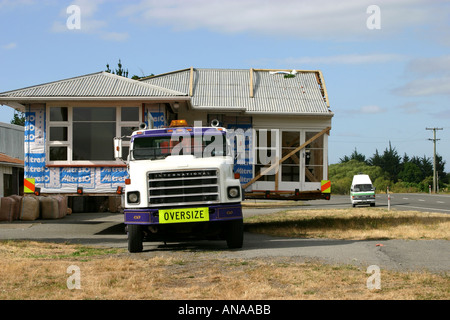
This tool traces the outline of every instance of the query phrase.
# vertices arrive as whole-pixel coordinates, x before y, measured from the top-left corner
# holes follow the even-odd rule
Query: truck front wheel
[[[239,220],[235,220],[228,222],[230,223],[228,227],[226,238],[228,248],[232,249],[237,248],[242,248],[243,244],[243,221],[244,220],[240,219]]]
[[[131,253],[137,252],[141,252],[143,249],[143,234],[142,227],[139,225],[131,225],[131,224],[127,226],[128,230],[128,251]]]

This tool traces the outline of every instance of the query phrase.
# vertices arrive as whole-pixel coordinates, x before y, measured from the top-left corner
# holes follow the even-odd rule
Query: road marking
[[[424,202],[426,201],[422,199],[418,199],[418,201]]]
[[[416,209],[431,210],[429,211],[437,210],[441,211],[450,212],[450,210],[446,209],[431,208],[421,207],[412,206],[402,205],[395,205],[393,206],[400,207],[407,207]]]
[[[436,201],[437,203],[444,204],[446,202],[440,201]]]
[[[402,198],[405,200],[409,200],[409,198]]]

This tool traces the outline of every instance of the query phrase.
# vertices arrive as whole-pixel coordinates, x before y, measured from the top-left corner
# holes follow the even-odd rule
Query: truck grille
[[[156,206],[174,204],[178,205],[211,202],[219,202],[219,190],[218,171],[214,169],[206,169],[204,170],[194,170],[162,172],[152,172],[148,174],[149,202],[149,206]]]

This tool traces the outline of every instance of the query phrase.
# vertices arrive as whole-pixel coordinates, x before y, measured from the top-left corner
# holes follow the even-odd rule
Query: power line
[[[436,139],[436,131],[439,130],[443,130],[443,128],[426,128],[426,130],[433,130],[433,139],[429,139],[427,140],[433,141],[434,146],[433,161],[433,190],[435,194],[437,191],[437,183],[436,162],[436,141],[440,140],[441,139]]]

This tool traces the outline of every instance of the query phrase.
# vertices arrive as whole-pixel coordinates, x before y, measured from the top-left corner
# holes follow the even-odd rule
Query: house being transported
[[[330,109],[328,97],[323,76],[320,71],[252,69],[199,69],[193,67],[137,80],[133,80],[105,72],[95,73],[0,93],[0,103],[25,112],[26,118],[24,149],[25,155],[24,176],[35,182],[35,188],[42,194],[58,193],[76,198],[82,196],[113,196],[120,186],[124,186],[127,170],[125,162],[113,158],[113,137],[130,135],[142,122],[153,128],[168,126],[173,119],[185,119],[191,125],[208,126],[213,121],[235,133],[233,137],[237,149],[243,150],[236,159],[235,171],[240,174],[241,183],[246,192],[246,198],[308,199],[329,198],[328,177],[328,140],[333,114]],[[127,140],[123,143],[126,151]]]

